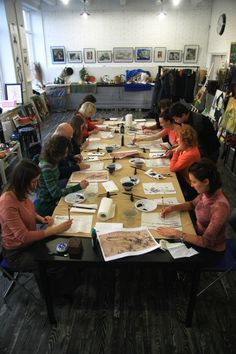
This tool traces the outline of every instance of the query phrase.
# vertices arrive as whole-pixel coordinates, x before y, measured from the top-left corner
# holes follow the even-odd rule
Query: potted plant
[[[81,70],[79,72],[81,80],[85,81],[87,76],[88,76],[88,72],[84,66],[83,66]]]

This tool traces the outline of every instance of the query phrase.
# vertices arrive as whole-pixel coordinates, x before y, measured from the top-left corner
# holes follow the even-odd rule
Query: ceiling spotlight
[[[160,0],[161,5],[160,10],[157,15],[160,19],[165,18],[165,16],[168,14],[164,11],[163,6],[163,0]]]
[[[61,0],[61,1],[64,5],[68,5],[68,4],[70,0]]]
[[[180,4],[181,0],[173,0],[173,4],[174,6],[178,6]]]
[[[83,18],[87,19],[90,14],[87,10],[86,5],[87,0],[83,0],[83,9],[82,13],[79,14],[82,16],[83,16]]]

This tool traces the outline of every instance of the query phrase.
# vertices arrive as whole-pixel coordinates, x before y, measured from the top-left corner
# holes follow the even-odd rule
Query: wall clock
[[[226,14],[221,14],[218,19],[217,24],[217,33],[220,35],[222,35],[225,29],[226,23]]]

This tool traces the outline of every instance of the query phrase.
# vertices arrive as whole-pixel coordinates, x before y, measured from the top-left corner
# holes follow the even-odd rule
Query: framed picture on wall
[[[232,42],[230,48],[230,64],[236,64],[236,42]]]
[[[154,50],[154,56],[153,61],[156,62],[164,62],[166,58],[166,48],[164,47],[155,47]]]
[[[135,50],[135,61],[138,62],[151,62],[152,58],[152,48],[150,47],[136,47]]]
[[[52,63],[55,64],[61,64],[66,63],[65,51],[65,47],[63,46],[52,46],[50,47],[51,51]]]
[[[182,60],[182,51],[180,50],[168,50],[167,53],[167,61],[170,62],[181,62]]]
[[[8,84],[5,84],[5,99],[9,101],[16,101],[17,104],[23,104],[23,97],[22,84],[20,83],[12,83]]]
[[[198,60],[199,45],[185,45],[184,48],[183,62],[186,63],[196,63]]]
[[[75,63],[81,63],[82,61],[82,51],[67,51],[67,54],[68,62]]]
[[[96,61],[96,52],[94,48],[84,48],[83,50],[84,58],[84,62],[87,63],[95,63]]]
[[[121,62],[133,62],[133,48],[131,47],[115,47],[117,48],[113,48],[113,61],[118,63]]]
[[[97,51],[97,59],[98,63],[108,63],[112,62],[112,51],[107,51],[99,50],[101,51]]]

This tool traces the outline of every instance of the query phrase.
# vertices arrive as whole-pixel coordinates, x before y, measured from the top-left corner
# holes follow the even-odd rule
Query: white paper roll
[[[132,126],[132,121],[133,117],[132,114],[127,114],[125,117],[125,123],[126,121],[125,125],[128,127]]]
[[[111,218],[111,214],[113,209],[113,203],[112,199],[103,197],[105,198],[102,198],[98,211],[97,215],[100,220],[107,220]]]

